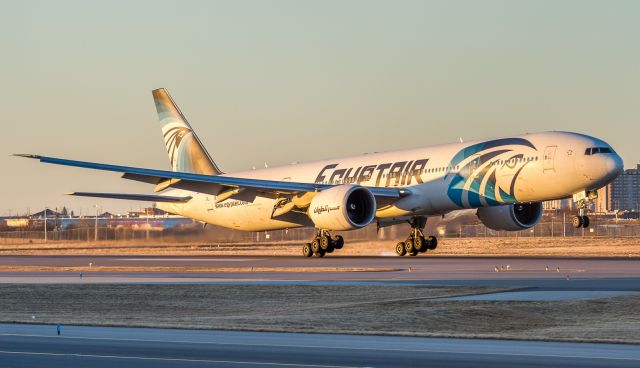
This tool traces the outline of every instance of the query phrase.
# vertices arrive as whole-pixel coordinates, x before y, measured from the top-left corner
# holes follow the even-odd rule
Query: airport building
[[[626,211],[635,212],[640,211],[640,164],[634,169],[627,169],[617,178],[613,182],[599,190],[595,208],[596,212]]]

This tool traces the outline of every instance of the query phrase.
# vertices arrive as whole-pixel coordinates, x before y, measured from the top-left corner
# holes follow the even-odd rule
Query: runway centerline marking
[[[84,358],[117,359],[128,360],[144,360],[167,361],[191,363],[211,363],[226,364],[249,365],[274,366],[290,366],[316,368],[363,368],[360,366],[328,365],[301,364],[299,363],[287,363],[267,362],[245,361],[216,360],[198,359],[176,358],[143,357],[139,356],[100,355],[68,353],[54,353],[36,352],[14,351],[0,351],[0,354],[28,355],[51,356],[75,357]]]
[[[419,352],[432,353],[480,355],[495,356],[509,356],[540,357],[578,359],[624,360],[627,361],[640,361],[640,357],[636,358],[630,357],[619,357],[579,355],[542,354],[526,353],[467,351],[456,350],[455,348],[447,349],[427,349],[423,348],[403,349],[379,347],[348,347],[325,345],[306,345],[300,344],[296,345],[286,344],[272,344],[238,343],[213,342],[201,341],[169,340],[139,339],[87,337],[54,336],[46,335],[23,334],[0,334],[2,336],[45,337],[43,338],[64,339],[101,340],[110,341],[154,342],[165,343],[205,344],[212,345],[235,346],[269,347],[284,348],[323,348],[337,350],[389,351],[396,352]],[[564,342],[550,342],[562,344]],[[528,342],[526,340],[517,342]],[[328,367],[326,366],[317,366],[320,367]]]

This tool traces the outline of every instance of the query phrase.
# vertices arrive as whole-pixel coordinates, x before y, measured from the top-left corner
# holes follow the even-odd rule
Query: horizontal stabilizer
[[[162,202],[166,202],[181,203],[189,201],[192,197],[188,196],[184,197],[167,196],[157,195],[135,194],[107,193],[83,192],[72,192],[67,194],[69,195],[87,197],[108,198],[113,199],[136,200],[141,201]]]

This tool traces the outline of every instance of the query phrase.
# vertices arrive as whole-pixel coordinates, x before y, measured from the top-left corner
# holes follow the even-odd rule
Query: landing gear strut
[[[331,237],[329,231],[317,229],[316,234],[314,238],[311,243],[304,243],[302,250],[303,256],[310,257],[314,255],[318,257],[323,257],[327,253],[331,253],[335,250],[338,250],[342,248],[344,244],[344,240],[342,236],[338,235]]]
[[[403,256],[408,253],[411,256],[415,256],[419,253],[423,253],[427,251],[436,249],[437,245],[437,239],[433,236],[424,237],[423,230],[426,224],[426,217],[415,217],[409,222],[411,225],[411,232],[408,238],[403,242],[397,242],[395,249],[397,256]]]

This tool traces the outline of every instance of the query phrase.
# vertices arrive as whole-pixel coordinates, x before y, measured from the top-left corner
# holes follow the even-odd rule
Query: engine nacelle
[[[496,230],[517,231],[531,228],[539,222],[542,216],[543,210],[542,203],[538,202],[526,203],[519,204],[488,207],[482,207],[477,210],[477,215],[484,225],[491,229]]]
[[[376,203],[375,198],[369,190],[363,187],[356,185],[340,185],[322,191],[316,194],[311,201],[308,212],[310,218],[318,228],[329,230],[351,230],[364,227],[371,223],[375,217],[376,209]]]

